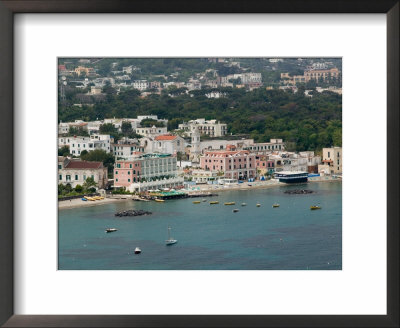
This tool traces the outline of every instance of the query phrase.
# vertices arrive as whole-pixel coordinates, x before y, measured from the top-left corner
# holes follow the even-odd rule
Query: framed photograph
[[[325,327],[329,326],[398,327],[398,216],[399,80],[399,1],[358,3],[319,2],[217,3],[213,4],[151,3],[96,1],[85,3],[62,1],[1,1],[1,105],[3,116],[0,130],[4,156],[1,173],[1,218],[0,323],[6,327],[21,326],[203,326]]]

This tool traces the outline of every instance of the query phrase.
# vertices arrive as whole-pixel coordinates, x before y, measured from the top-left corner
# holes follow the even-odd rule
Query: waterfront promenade
[[[194,186],[190,189],[182,189],[188,193],[211,192],[218,192],[240,190],[244,190],[261,189],[277,187],[287,185],[284,183],[282,183],[275,179],[265,181],[245,182],[239,184],[223,185],[214,185],[202,184]],[[128,201],[132,201],[135,196],[129,195],[117,195],[110,197],[108,197],[102,200],[92,201],[83,201],[79,198],[80,199],[74,199],[70,201],[58,201],[58,209],[68,209],[80,207],[87,207],[112,203]],[[341,179],[329,177],[313,177],[308,180],[310,183],[317,182],[326,182],[341,181]]]

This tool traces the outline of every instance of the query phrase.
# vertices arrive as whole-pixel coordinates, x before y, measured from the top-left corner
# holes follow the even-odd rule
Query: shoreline
[[[288,186],[288,184],[280,182],[276,180],[270,180],[266,181],[246,182],[239,185],[230,186],[216,185],[199,185],[195,188],[201,188],[194,190],[188,190],[188,194],[205,193],[213,192],[238,191],[245,191],[255,189],[264,189],[281,186]],[[101,205],[121,202],[132,201],[135,197],[131,195],[125,195],[124,198],[119,197],[107,198],[102,199],[104,200],[88,201],[82,201],[80,198],[69,201],[58,201],[58,210],[62,210],[95,206]],[[320,182],[343,182],[339,179],[326,178],[322,179],[319,177],[317,178],[312,178],[307,181],[311,183]]]
[[[68,200],[64,201],[58,201],[58,210],[64,210],[76,208],[90,207],[95,206],[114,203],[127,201],[131,201],[133,196],[129,195],[125,195],[127,196],[124,199],[120,198],[105,198],[101,200],[91,201],[82,201],[81,198],[73,199],[69,201]]]

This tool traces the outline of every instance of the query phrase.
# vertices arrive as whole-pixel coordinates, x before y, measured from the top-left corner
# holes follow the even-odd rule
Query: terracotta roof
[[[163,141],[172,140],[176,139],[176,136],[170,135],[161,135],[156,137],[155,136],[155,140],[159,141]]]
[[[79,161],[70,161],[65,167],[65,168],[70,169],[96,169],[103,168],[103,163],[101,162],[80,161]]]

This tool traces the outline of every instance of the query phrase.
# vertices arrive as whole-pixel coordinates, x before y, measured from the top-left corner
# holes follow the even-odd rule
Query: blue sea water
[[[207,197],[207,202],[193,205],[193,199],[168,200],[164,203],[131,201],[74,209],[64,209],[59,211],[58,226],[58,264],[60,270],[257,270],[342,270],[342,189],[341,182],[314,182],[308,184],[242,191],[220,192],[218,197]],[[128,209],[142,209],[151,211],[153,215],[136,217],[115,217],[113,213]],[[312,189],[314,194],[296,195],[284,194],[285,189]],[[165,246],[168,225],[172,227],[171,234],[179,242],[172,246]],[[139,246],[143,252],[139,255],[133,255],[134,248]],[[310,211],[310,205],[321,205],[321,210]],[[104,233],[107,227],[117,228],[118,232]],[[209,205],[210,200],[219,200],[219,205]],[[236,201],[235,206],[226,206],[222,203]],[[280,208],[272,208],[273,203],[280,203]],[[231,212],[235,208],[239,209],[238,213]],[[258,202],[262,207],[255,207]],[[242,207],[243,202],[248,204]]]

